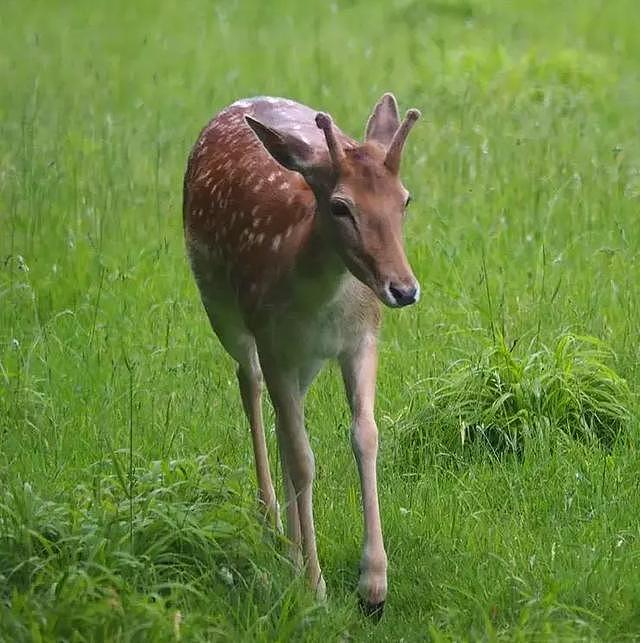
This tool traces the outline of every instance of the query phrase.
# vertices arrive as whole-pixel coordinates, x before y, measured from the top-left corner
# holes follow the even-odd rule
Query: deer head
[[[317,201],[317,215],[321,229],[327,233],[346,267],[355,277],[370,287],[382,302],[392,308],[414,304],[419,299],[419,286],[408,263],[404,249],[402,229],[405,211],[410,198],[399,177],[402,150],[408,133],[420,115],[418,110],[411,108],[400,123],[396,101],[392,94],[385,94],[376,105],[368,121],[363,144],[342,143],[346,138],[338,132],[327,114],[318,113],[315,119],[317,127],[324,133],[326,147],[313,146],[294,131],[269,127],[247,115],[246,120],[269,153],[282,165],[301,174],[313,190]]]

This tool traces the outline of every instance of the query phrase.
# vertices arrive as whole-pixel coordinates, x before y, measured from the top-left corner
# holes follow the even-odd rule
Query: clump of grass
[[[480,447],[496,454],[507,452],[522,454],[525,437],[556,430],[571,438],[596,442],[608,448],[624,429],[631,417],[631,396],[627,382],[612,368],[615,356],[607,345],[594,337],[562,334],[551,347],[533,342],[523,352],[515,343],[509,347],[501,335],[475,357],[459,361],[450,370],[432,381],[433,387],[428,393],[428,402],[413,421],[401,431],[401,438],[421,460],[430,441],[434,440],[451,452]]]
[[[60,500],[44,499],[27,483],[15,486],[0,496],[0,640],[40,639],[71,640],[80,634],[93,640],[124,640],[135,632],[149,640],[175,640],[196,626],[218,636],[233,638],[245,628],[246,603],[263,612],[253,615],[266,634],[285,626],[293,630],[307,617],[292,569],[279,552],[276,541],[265,532],[246,493],[246,474],[225,468],[209,456],[195,459],[153,462],[150,468],[136,470],[132,515],[126,488],[111,461],[97,463],[86,472],[91,485],[80,485]],[[291,619],[281,618],[282,610],[291,612]]]

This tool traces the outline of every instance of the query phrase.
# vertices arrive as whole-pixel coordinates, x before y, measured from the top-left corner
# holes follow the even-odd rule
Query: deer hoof
[[[370,618],[373,622],[378,623],[382,617],[384,610],[385,600],[377,603],[371,603],[361,598],[360,601],[360,608],[362,612],[366,617]]]

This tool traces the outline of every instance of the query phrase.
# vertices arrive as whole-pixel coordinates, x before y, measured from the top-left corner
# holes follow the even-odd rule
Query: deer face
[[[380,145],[370,141],[362,146],[346,150],[345,157],[335,189],[329,195],[327,203],[321,214],[335,241],[335,246],[350,272],[361,281],[370,287],[382,302],[391,307],[405,306],[415,303],[419,297],[419,286],[408,263],[404,249],[402,229],[407,205],[410,197],[398,176],[385,165],[386,150]]]
[[[322,226],[329,234],[338,253],[351,273],[370,288],[384,304],[394,308],[409,305],[418,301],[420,289],[407,260],[404,248],[402,229],[409,194],[399,179],[400,158],[407,134],[419,116],[418,110],[410,110],[400,124],[395,97],[386,93],[377,104],[367,124],[364,144],[343,148],[329,116],[322,113],[316,115],[316,124],[325,134],[326,149],[315,149],[303,140],[288,132],[274,130],[249,117],[247,121],[272,156],[283,165],[302,174],[315,192]]]

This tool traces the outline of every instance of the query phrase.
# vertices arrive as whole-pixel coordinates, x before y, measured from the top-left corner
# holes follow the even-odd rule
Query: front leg
[[[378,432],[374,416],[374,408],[377,362],[377,343],[374,334],[367,334],[354,350],[342,356],[340,360],[345,387],[352,413],[351,442],[358,468],[361,485],[364,520],[364,541],[360,569],[359,592],[365,611],[376,616],[381,615],[387,592],[387,559],[383,542],[377,491],[376,465],[378,445]]]
[[[324,599],[326,590],[318,559],[312,505],[312,489],[315,473],[314,457],[304,425],[303,405],[304,389],[301,385],[298,373],[285,373],[273,368],[267,363],[264,370],[265,379],[275,411],[278,444],[281,456],[287,494],[287,530],[292,543],[292,554],[295,564],[299,559],[299,545],[301,539],[302,553],[309,583],[319,599]]]

